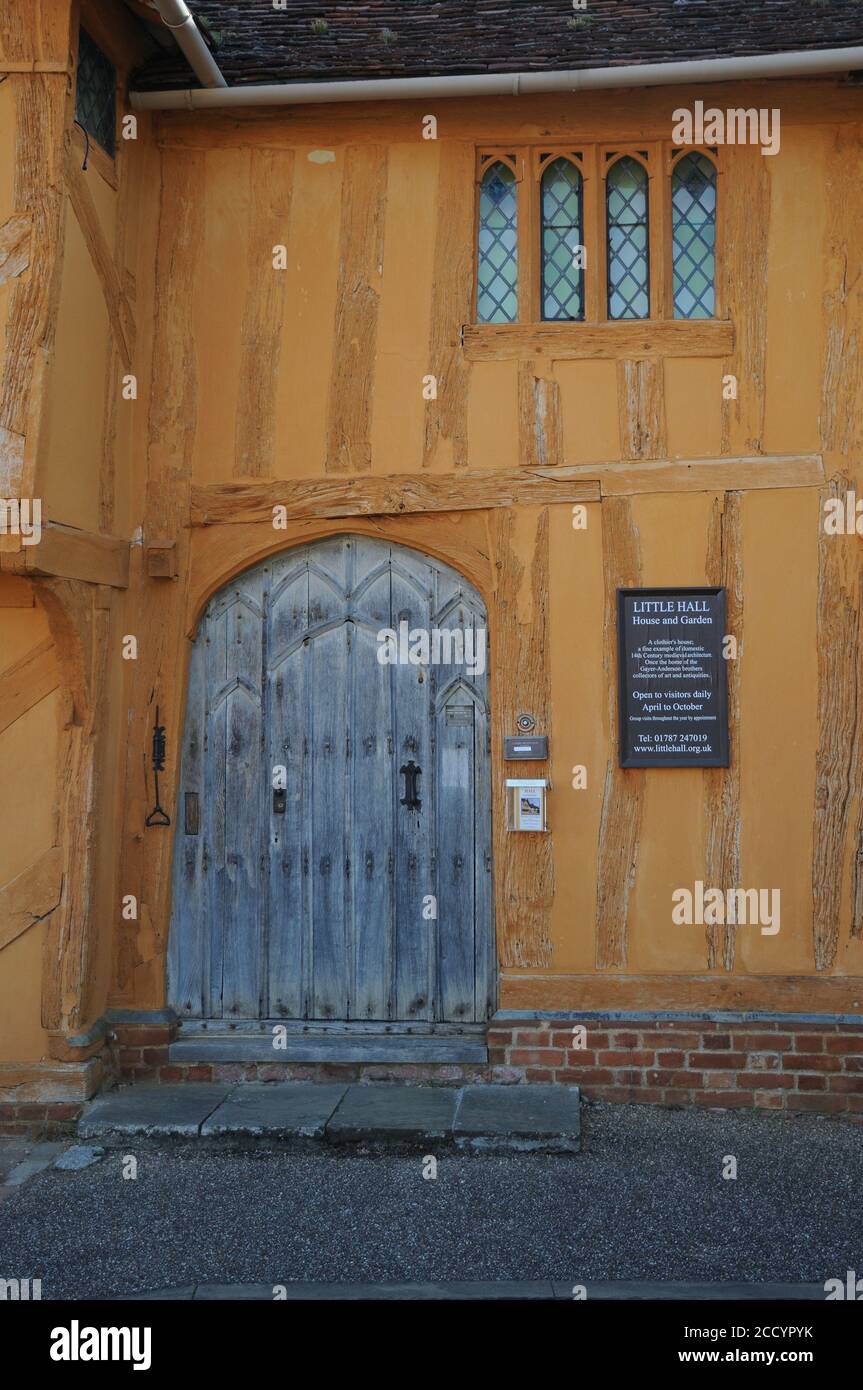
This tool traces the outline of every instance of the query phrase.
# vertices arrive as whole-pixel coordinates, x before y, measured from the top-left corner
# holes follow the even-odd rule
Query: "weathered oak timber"
[[[31,927],[49,916],[59,904],[63,882],[62,850],[58,845],[50,848],[34,863],[0,889],[0,951]]]
[[[762,1010],[773,1012],[856,1014],[863,1017],[860,979],[847,977],[703,974],[690,976],[655,974],[638,976],[616,972],[610,975],[536,973],[503,975],[500,984],[499,1009],[572,1011],[627,1010],[675,1011]]]
[[[662,458],[667,452],[664,392],[664,372],[662,360],[628,358],[617,363],[619,429],[622,452],[626,459],[643,460]]]
[[[672,110],[702,100],[705,106],[727,107],[731,90],[735,106],[759,108],[765,104],[764,82],[741,82],[733,85],[721,83],[639,89],[635,102],[630,91],[566,93],[512,97],[455,99],[440,104],[438,139],[476,144],[572,143],[574,131],[583,143],[610,141],[637,146],[646,139],[668,138]],[[429,98],[419,100],[289,106],[188,112],[180,110],[155,112],[157,140],[163,144],[212,149],[257,144],[274,148],[319,143],[324,130],[329,145],[343,145],[361,138],[397,143],[418,141]],[[859,122],[859,91],[840,80],[825,78],[805,82],[780,79],[769,83],[771,103],[783,110],[783,126]]]
[[[272,471],[275,444],[277,387],[281,352],[282,323],[287,279],[286,271],[273,269],[273,246],[290,244],[290,222],[294,153],[254,149],[250,156],[250,209],[252,232],[247,253],[248,279],[242,328],[240,376],[235,431],[234,471],[236,476],[265,476]]]
[[[716,499],[712,507],[706,565],[707,583],[726,587],[726,631],[738,641],[735,659],[726,661],[729,738],[732,749],[728,768],[709,768],[704,770],[705,873],[704,882],[725,891],[740,886],[741,808],[741,663],[743,652],[743,546],[741,496],[728,492],[723,499]],[[734,966],[736,925],[727,923],[706,926],[707,964],[712,970],[719,965],[730,971]]]
[[[488,471],[452,474],[396,475],[378,477],[286,480],[278,483],[192,486],[191,519],[193,526],[272,520],[274,506],[285,505],[290,519],[457,511],[509,506],[520,503],[599,501],[599,484],[589,480],[556,477],[556,471],[549,474]]]
[[[656,459],[570,466],[555,470],[554,477],[598,478],[603,497],[648,493],[718,491],[743,491],[766,488],[821,487],[824,480],[824,466],[820,455],[769,456],[676,460]]]
[[[224,484],[194,484],[191,489],[191,523],[193,527],[272,521],[274,506],[285,505],[290,519],[385,515],[508,507],[516,504],[535,505],[597,501],[603,496],[685,491],[744,490],[755,488],[822,486],[824,473],[820,455],[674,461],[662,460],[534,467],[512,470],[479,470],[454,473],[294,479],[275,482]],[[551,432],[543,435],[546,441],[557,439],[552,396],[549,408],[552,416]],[[550,383],[533,380],[538,386],[548,388]],[[526,423],[525,434],[535,440]]]
[[[770,226],[770,173],[758,147],[742,147],[734,150],[733,174],[722,177],[717,206],[717,234],[720,247],[717,293],[724,310],[736,324],[735,341],[723,366],[723,374],[736,376],[737,398],[722,400],[722,454],[762,451],[765,411],[767,327],[768,242]]]
[[[42,524],[41,537],[37,545],[23,546],[17,551],[0,555],[0,570],[21,575],[39,575],[78,580],[120,588],[129,587],[129,542],[84,531],[49,521]]]
[[[115,344],[124,366],[128,369],[132,366],[132,353],[134,345],[134,319],[114,259],[113,253],[105,238],[87,181],[88,175],[79,166],[71,148],[67,147],[64,152],[64,172],[67,192],[85,240],[101,286]]]
[[[0,675],[0,733],[58,686],[59,680],[53,641],[48,638],[29,651],[19,660],[6,668]]]
[[[328,406],[327,470],[350,469],[360,473],[371,468],[371,418],[376,352],[377,324],[382,278],[387,177],[387,151],[383,146],[360,146],[346,151],[341,210],[339,269],[335,316],[335,337]]]
[[[549,642],[549,517],[547,508],[518,515],[507,509],[489,513],[489,533],[495,572],[497,622],[489,635],[494,654],[496,738],[514,730],[519,712],[530,711],[542,732],[553,735],[549,671],[546,658]],[[503,766],[498,761],[498,794],[494,828],[498,954],[502,965],[543,966],[552,962],[551,923],[555,874],[552,834],[514,834],[505,829]],[[546,764],[519,763],[519,776],[547,776]]]
[[[437,222],[435,240],[428,372],[437,379],[437,398],[427,403],[423,449],[423,467],[468,467],[467,417],[470,370],[460,346],[460,327],[471,316],[475,203],[475,145],[446,143],[440,149]]]
[[[606,766],[597,855],[597,872],[595,908],[596,962],[598,970],[624,967],[627,956],[627,932],[629,899],[637,868],[644,793],[644,769],[621,769],[618,759],[617,606],[616,593],[617,587],[637,587],[642,581],[639,535],[631,514],[631,505],[624,497],[605,500],[602,507],[602,527],[605,604],[603,636],[603,661],[606,683],[609,754]]]
[[[731,321],[698,320],[670,321],[515,324],[465,324],[462,330],[464,354],[468,361],[494,361],[515,358],[524,362],[539,357],[555,360],[615,360],[672,357],[724,357],[732,351],[735,339],[734,326]]]

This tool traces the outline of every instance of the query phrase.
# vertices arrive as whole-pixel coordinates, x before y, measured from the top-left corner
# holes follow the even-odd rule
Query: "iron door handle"
[[[405,777],[405,794],[400,803],[410,810],[420,810],[422,803],[418,795],[417,781],[423,770],[411,760],[406,764],[401,766],[400,773]]]

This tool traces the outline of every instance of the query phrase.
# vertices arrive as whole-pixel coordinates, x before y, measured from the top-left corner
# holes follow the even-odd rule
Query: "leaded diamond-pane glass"
[[[579,170],[568,159],[560,158],[550,163],[544,171],[541,182],[542,227],[542,319],[547,320],[574,320],[583,318],[582,178]]]
[[[648,179],[647,171],[639,161],[625,155],[608,169],[606,184],[608,252],[608,319],[640,319],[649,317]]]
[[[486,170],[481,183],[479,216],[477,296],[477,317],[479,322],[493,323],[516,322],[518,306],[517,225],[517,187],[514,173],[504,162],[496,162]]]
[[[715,165],[704,154],[693,152],[681,158],[674,167],[672,174],[672,241],[674,318],[711,318],[715,313],[716,177]]]
[[[114,66],[82,28],[79,32],[79,46],[76,82],[76,107],[75,118],[87,132],[113,158],[115,151],[115,119],[116,73]]]

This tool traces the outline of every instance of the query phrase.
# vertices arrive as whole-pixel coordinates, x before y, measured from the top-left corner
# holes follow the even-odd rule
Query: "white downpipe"
[[[219,68],[206,45],[184,0],[155,0],[156,6],[166,27],[170,30],[176,42],[198,78],[207,90],[227,90],[227,84]]]
[[[221,83],[207,88],[130,93],[131,105],[137,109],[201,109],[403,99],[520,95],[662,85],[816,75],[863,68],[863,46],[801,52],[568,71],[295,83],[227,87],[217,68]],[[182,0],[157,0],[161,9],[169,4],[182,4]]]

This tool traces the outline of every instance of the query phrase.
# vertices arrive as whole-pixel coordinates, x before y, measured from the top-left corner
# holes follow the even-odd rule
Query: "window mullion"
[[[646,146],[649,157],[649,218],[648,229],[650,268],[650,318],[658,320],[671,318],[670,292],[671,274],[671,204],[670,181],[666,168],[666,145],[659,141]]]
[[[585,288],[585,322],[598,322],[606,317],[604,304],[606,273],[604,219],[604,185],[600,171],[599,147],[595,144],[587,147],[584,152],[583,203],[583,236],[586,249]]]
[[[520,149],[516,152],[518,176],[518,321],[524,324],[533,324],[539,322],[539,304],[537,280],[538,272],[538,239],[537,186],[530,150]]]

